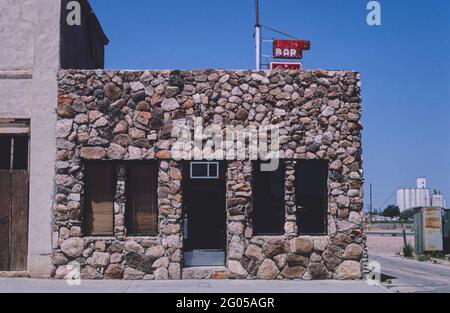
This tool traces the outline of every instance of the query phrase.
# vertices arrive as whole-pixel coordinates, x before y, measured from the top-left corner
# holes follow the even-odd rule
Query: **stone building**
[[[69,269],[67,265],[79,266],[82,279],[201,279],[205,278],[276,279],[360,279],[368,258],[362,224],[362,208],[361,111],[359,74],[355,72],[314,70],[308,71],[261,72],[212,70],[198,71],[143,71],[61,70],[59,74],[58,120],[56,130],[56,190],[53,209],[54,277],[65,278]],[[203,126],[217,125],[221,131],[227,126],[242,127],[275,125],[279,126],[279,165],[274,171],[262,171],[262,159],[240,158],[235,154],[212,158],[207,138],[203,137],[200,151],[205,159],[178,159],[174,154],[180,138],[176,130],[179,125],[189,125],[193,132],[196,118],[202,118]]]
[[[81,25],[68,27],[66,23],[68,0],[10,0],[0,2],[0,188],[0,277],[3,272],[46,277],[50,276],[52,268],[52,239],[51,235],[52,215],[51,211],[54,194],[55,135],[57,91],[57,73],[60,68],[82,68],[86,69],[103,67],[103,47],[108,41],[101,28],[87,1],[83,0],[78,1],[81,9]]]

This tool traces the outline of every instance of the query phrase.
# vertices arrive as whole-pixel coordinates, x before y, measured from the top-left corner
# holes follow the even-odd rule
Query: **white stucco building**
[[[49,277],[51,273],[52,233],[52,201],[55,190],[53,182],[55,159],[55,133],[57,97],[57,73],[60,68],[103,68],[103,47],[108,41],[89,5],[86,0],[76,1],[80,5],[82,20],[81,25],[70,27],[65,23],[68,0],[10,0],[0,2],[0,144],[0,183],[1,187],[0,208],[0,271],[23,271],[35,277]],[[77,57],[70,57],[74,52]]]

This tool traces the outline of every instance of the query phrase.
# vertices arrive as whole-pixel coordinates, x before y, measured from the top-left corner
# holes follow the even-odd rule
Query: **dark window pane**
[[[253,162],[253,225],[255,234],[260,235],[280,235],[284,233],[285,213],[285,168],[284,163],[280,162],[278,169],[275,171],[269,172],[261,171],[261,162]]]
[[[158,170],[156,162],[151,164],[134,164],[128,167],[128,172],[127,191],[128,196],[127,203],[127,228],[129,234],[140,235],[157,235],[158,231],[158,220],[157,197],[157,180]]]
[[[191,177],[193,178],[197,177],[201,177],[203,178],[208,176],[208,164],[206,163],[191,163]]]
[[[316,160],[303,160],[298,163],[296,167],[296,187],[297,221],[298,229],[300,234],[326,234],[328,198],[328,161]]]
[[[11,137],[5,136],[0,136],[0,169],[10,169],[11,167]]]
[[[210,163],[209,166],[209,177],[213,178],[218,177],[218,166],[220,166],[216,163]]]
[[[114,166],[110,163],[92,163],[87,165],[86,172],[87,176],[86,183],[86,196],[85,209],[86,207],[85,224],[87,233],[91,235],[113,235],[113,222],[114,220],[113,213],[115,190],[115,181]]]
[[[13,139],[14,143],[13,162],[13,169],[24,170],[28,169],[28,141],[29,143],[28,137],[24,136],[19,136],[21,137],[14,137]]]

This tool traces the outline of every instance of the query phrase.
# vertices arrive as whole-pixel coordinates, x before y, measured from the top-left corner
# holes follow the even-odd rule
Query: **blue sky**
[[[368,0],[261,0],[261,23],[312,41],[312,50],[304,53],[304,68],[348,69],[361,71],[362,81],[364,137],[364,162],[366,185],[374,183],[374,207],[395,203],[395,197],[388,198],[399,187],[414,186],[416,177],[427,176],[431,188],[441,190],[450,202],[450,0],[413,1],[407,0],[381,0],[382,12],[382,25],[369,27],[366,22]],[[198,69],[207,68],[252,69],[254,65],[254,43],[253,38],[254,0],[158,0],[89,0],[111,42],[106,51],[106,67],[114,69]],[[282,37],[264,30],[263,38]],[[265,54],[270,54],[270,45],[264,45]]]

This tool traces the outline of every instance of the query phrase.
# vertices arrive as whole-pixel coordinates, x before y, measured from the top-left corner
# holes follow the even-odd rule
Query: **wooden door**
[[[28,230],[28,196],[29,176],[27,170],[0,170],[0,271],[25,271],[27,266]]]
[[[27,170],[12,170],[11,189],[12,189],[11,198],[11,209],[10,232],[10,271],[25,271],[27,267],[28,237],[28,212],[29,184],[29,175]]]
[[[28,144],[29,138],[26,136],[13,136],[1,135],[0,138],[0,271],[25,271],[27,267],[28,237],[28,223],[29,183],[28,160]]]
[[[8,271],[10,262],[10,240],[9,236],[10,232],[11,206],[11,174],[9,170],[0,170],[0,271]]]

